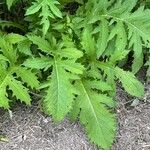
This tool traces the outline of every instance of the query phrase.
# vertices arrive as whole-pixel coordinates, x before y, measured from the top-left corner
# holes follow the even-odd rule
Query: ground
[[[143,101],[136,99],[131,99],[125,96],[125,97],[123,96],[127,94],[121,94],[125,92],[118,92],[122,95],[117,94],[120,102],[120,106],[117,111],[118,117],[118,129],[117,138],[112,150],[150,150],[150,85],[145,85],[146,92]],[[131,106],[131,105],[135,105],[136,106]]]
[[[84,128],[78,123],[73,123],[66,119],[61,123],[57,125],[53,123],[51,118],[43,114],[38,110],[36,104],[31,107],[22,106],[17,106],[13,111],[12,121],[9,117],[8,112],[0,111],[1,115],[0,122],[0,135],[5,135],[9,140],[5,142],[0,142],[0,150],[98,150],[98,148],[89,142],[84,131]],[[118,123],[118,130],[117,137],[114,143],[112,150],[150,150],[150,85],[146,84],[145,87],[145,96],[142,100],[136,99],[127,95],[122,89],[123,88],[118,88],[117,97],[119,101],[119,105],[117,109]]]

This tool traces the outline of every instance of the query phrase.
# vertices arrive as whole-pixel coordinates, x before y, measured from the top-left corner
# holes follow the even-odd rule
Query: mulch
[[[51,118],[41,113],[37,107],[37,105],[33,105],[32,107],[22,106],[24,105],[19,105],[13,110],[12,119],[10,119],[8,112],[0,110],[0,116],[1,114],[0,123],[0,135],[3,135],[5,141],[0,143],[0,150],[99,150],[95,145],[91,144],[85,134],[84,129],[79,123],[73,123],[66,119],[60,124],[54,124]],[[129,96],[119,87],[117,93],[117,98],[119,101],[119,105],[117,109],[118,123],[118,128],[117,137],[114,143],[112,150],[150,150],[150,85],[145,85],[145,97],[141,100]]]

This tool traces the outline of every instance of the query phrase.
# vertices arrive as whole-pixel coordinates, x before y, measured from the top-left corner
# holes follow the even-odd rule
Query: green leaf
[[[113,103],[111,98],[104,96],[106,95],[99,94],[90,89],[89,84],[83,81],[79,81],[81,82],[78,82],[76,86],[77,86],[80,93],[77,98],[74,106],[75,110],[75,113],[77,113],[77,107],[80,111],[81,108],[80,117],[79,115],[81,123],[84,124],[89,138],[90,138],[90,140],[102,148],[106,150],[109,150],[111,145],[113,142],[115,134],[116,126],[114,115],[109,112],[105,106],[106,103],[106,105],[112,103]]]
[[[7,97],[6,91],[7,81],[8,77],[6,72],[0,65],[0,107],[2,107],[6,109],[9,109],[9,101]]]
[[[150,9],[145,9],[144,6],[138,7],[140,8],[135,7],[137,3],[137,0],[130,0],[126,1],[118,1],[108,9],[106,13],[100,16],[109,19],[111,19],[109,26],[110,30],[111,28],[109,39],[110,43],[112,39],[116,39],[115,44],[116,50],[118,49],[123,50],[127,48],[128,47],[132,50],[133,48],[133,54],[134,58],[132,68],[133,74],[137,73],[143,64],[143,45],[147,47],[149,47],[150,39],[150,13]],[[129,42],[127,42],[127,36],[128,34],[128,38]]]
[[[84,67],[79,63],[77,63],[73,60],[64,60],[66,61],[61,61],[61,63],[59,65],[65,69],[73,73],[78,74],[82,74],[84,69]]]
[[[108,21],[106,19],[102,19],[101,21],[101,25],[99,26],[100,30],[99,36],[97,42],[97,58],[98,58],[102,55],[105,50],[107,46],[108,34],[109,34]]]
[[[142,43],[141,38],[137,33],[135,30],[133,31],[129,31],[134,33],[132,33],[132,36],[130,40],[130,44],[129,42],[130,46],[129,44],[130,47],[133,46],[134,56],[134,58],[132,66],[132,71],[134,74],[137,73],[142,66],[143,64],[143,54]]]
[[[133,73],[126,71],[123,70],[118,67],[115,67],[115,74],[118,79],[119,77],[119,79],[122,83],[122,85],[128,93],[134,96],[138,97],[142,97],[144,94],[144,88],[141,82],[138,81],[135,77]]]
[[[36,0],[36,2],[32,2],[32,6],[27,9],[26,14],[27,15],[29,15],[34,14],[40,10],[43,4],[43,0]]]
[[[89,88],[101,90],[102,92],[107,91],[111,91],[112,89],[112,87],[107,83],[106,82],[97,80],[98,81],[95,80],[93,81],[86,81],[86,84],[89,84],[87,85],[91,87]]]
[[[62,14],[59,9],[54,5],[59,4],[59,2],[55,0],[51,0],[50,2],[49,0],[49,6],[54,15],[60,18],[62,18]]]
[[[5,38],[5,36],[1,36],[0,39],[0,49],[1,47],[0,51],[2,52],[3,56],[7,58],[9,61],[9,62],[14,63],[16,62],[17,57],[16,52],[16,48],[15,50],[12,44],[13,43],[8,42]]]
[[[29,35],[27,36],[29,40],[33,42],[33,44],[37,45],[39,49],[43,51],[43,52],[50,53],[50,55],[52,51],[53,53],[53,51],[49,42],[43,38],[39,36],[33,35]]]
[[[0,55],[0,60],[6,61],[9,62],[9,61],[6,57],[1,54]]]
[[[16,0],[6,0],[6,3],[9,10],[10,10],[11,7],[15,1]]]
[[[16,80],[16,79],[13,78],[13,76],[10,76],[8,79],[8,83],[9,89],[11,89],[13,93],[13,95],[15,95],[17,99],[24,102],[28,105],[31,105],[31,99],[29,94],[28,93],[28,89],[27,88],[23,86],[21,82]]]
[[[95,45],[95,41],[91,34],[92,30],[91,31],[91,27],[87,26],[89,27],[84,28],[83,34],[82,37],[82,43],[81,43],[83,47],[83,48],[85,51],[85,52],[91,60],[93,60],[97,57],[94,56],[96,56]]]
[[[38,69],[43,69],[51,66],[52,64],[51,59],[46,57],[43,57],[39,58],[30,58],[26,60],[23,64],[25,66],[29,68]]]
[[[54,42],[52,43],[55,50],[53,50],[48,42],[48,41],[43,38],[35,36],[28,36],[28,37],[33,43],[37,45],[39,49],[43,51],[47,54],[51,54],[52,55],[47,55],[47,57],[36,58],[32,59],[27,59],[24,64],[27,68],[28,67],[39,69],[46,69],[50,67],[51,67],[52,71],[50,74],[47,82],[46,85],[39,87],[42,88],[48,88],[46,92],[47,93],[44,100],[43,109],[47,114],[52,115],[54,121],[58,122],[62,120],[67,114],[71,109],[73,100],[75,96],[76,92],[76,91],[72,83],[72,81],[79,79],[79,74],[82,74],[84,68],[81,64],[76,62],[78,58],[82,57],[83,53],[77,49],[75,48],[74,43],[70,39],[63,36],[64,40],[56,44],[56,40],[53,39]]]
[[[12,44],[15,44],[20,42],[26,39],[24,36],[18,34],[12,33],[7,35],[6,35],[5,39],[7,39],[5,40]]]
[[[26,55],[32,56],[32,53],[30,49],[31,44],[31,40],[30,42],[27,38],[26,40],[20,41],[17,46],[19,51],[20,52]]]
[[[118,21],[116,25],[113,27],[111,32],[110,33],[108,40],[110,41],[111,40],[116,36],[115,43],[115,49],[119,51],[121,51],[125,50],[125,49],[127,45],[127,36],[124,25],[122,22]]]
[[[42,11],[40,15],[41,18],[42,16],[41,23],[39,24],[43,25],[42,32],[43,30],[43,35],[47,35],[46,34],[50,26],[50,22],[49,19],[48,19],[51,13],[47,5],[42,7]],[[53,17],[55,16],[51,15],[52,18],[55,18]]]
[[[122,50],[124,51],[115,50],[113,54],[111,56],[109,61],[114,64],[118,61],[120,61],[124,59],[125,57],[126,59],[127,54],[128,56],[129,50]]]
[[[45,0],[36,0],[36,2],[33,2],[31,7],[28,8],[26,12],[26,15],[32,15],[40,11],[41,10],[41,12],[40,12],[39,17],[41,17],[41,23],[39,24],[43,25],[43,29],[42,29],[44,37],[45,36],[50,26],[50,21],[49,17],[50,18],[54,19],[56,17],[54,16],[61,18],[62,18],[62,14],[60,10],[58,9],[56,5],[60,4],[59,3],[58,1],[54,0],[49,0],[51,1]]]
[[[9,109],[9,100],[6,96],[6,87],[1,87],[0,85],[0,107],[3,107],[5,109]]]
[[[71,109],[73,100],[74,98],[74,94],[73,87],[71,83],[68,75],[66,71],[61,67],[57,61],[55,61],[53,67],[52,76],[51,74],[50,81],[50,85],[47,91],[47,94],[44,100],[44,109],[47,113],[52,115],[54,120],[57,122],[61,121]]]
[[[38,88],[39,86],[39,82],[35,74],[30,71],[32,70],[29,70],[23,67],[18,67],[16,71],[17,76],[20,77],[21,77],[22,81],[26,83],[28,83],[26,84],[32,88]]]
[[[75,58],[79,58],[83,56],[83,55],[82,51],[80,51],[76,48],[70,47],[68,48],[64,48],[57,51],[56,54],[58,54],[62,57]]]

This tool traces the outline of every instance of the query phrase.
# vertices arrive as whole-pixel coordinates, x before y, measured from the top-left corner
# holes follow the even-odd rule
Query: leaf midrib
[[[98,125],[98,126],[97,126],[103,135],[104,141],[107,141],[104,134],[102,129],[100,125],[99,124],[99,122],[96,114],[94,110],[93,106],[91,102],[90,97],[85,87],[83,82],[81,80],[81,85],[83,89],[84,94],[86,95],[88,102],[90,106],[95,118]],[[104,143],[107,145],[107,142]]]
[[[59,107],[58,103],[60,98],[59,92],[60,88],[59,89],[60,85],[59,74],[57,63],[57,61],[54,57],[54,63],[56,74],[57,90],[57,96],[56,109],[57,111],[56,112],[58,112],[59,112]],[[59,117],[57,115],[57,113],[56,114],[57,117],[55,118]]]
[[[150,39],[150,37],[141,30],[136,26],[128,21],[124,19],[119,18],[112,15],[106,14],[105,15],[101,15],[102,17],[106,17],[113,18],[116,20],[118,20],[130,25],[132,27],[137,30],[143,35],[145,35],[145,38],[146,36],[149,41]]]

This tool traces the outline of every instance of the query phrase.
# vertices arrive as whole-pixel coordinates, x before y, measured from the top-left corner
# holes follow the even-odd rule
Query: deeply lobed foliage
[[[38,0],[32,1],[6,0],[2,5],[5,11],[9,11],[7,16],[14,14],[14,10],[19,5],[23,6],[26,11],[23,18],[16,20],[1,20],[0,49],[0,106],[6,109],[10,109],[10,103],[14,100],[14,96],[21,101],[31,105],[30,91],[33,89],[40,90],[43,95],[42,104],[42,108],[45,113],[52,116],[54,121],[61,122],[67,114],[73,120],[79,119],[81,123],[85,126],[86,131],[91,141],[105,150],[109,150],[113,142],[116,131],[116,118],[114,112],[116,105],[115,97],[116,89],[116,81],[121,82],[122,86],[131,96],[142,97],[144,93],[143,85],[136,79],[135,75],[144,64],[146,59],[146,65],[150,66],[150,61],[148,57],[150,44],[150,9],[144,6],[147,2],[140,3],[136,0],[76,0],[76,2],[63,0]],[[124,66],[129,62],[133,61],[129,70],[125,70]],[[9,19],[3,14],[6,12],[2,12],[1,19]],[[75,10],[71,10],[67,7],[70,6],[75,7]],[[148,67],[147,75],[148,79],[150,75]],[[19,33],[7,33],[14,31]],[[78,6],[77,11],[75,6]]]

